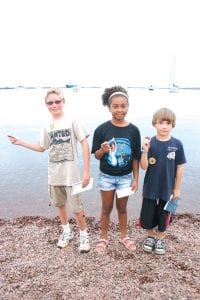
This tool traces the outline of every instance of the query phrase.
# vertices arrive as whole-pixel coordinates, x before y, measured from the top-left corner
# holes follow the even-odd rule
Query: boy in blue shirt
[[[140,164],[142,169],[146,170],[143,187],[143,199],[140,217],[141,228],[146,229],[146,237],[142,246],[144,251],[149,252],[155,251],[156,254],[165,254],[165,240],[164,242],[166,228],[169,222],[170,214],[163,208],[172,195],[174,201],[180,194],[180,189],[183,172],[183,165],[186,161],[183,146],[181,141],[171,136],[171,130],[175,127],[176,119],[174,112],[167,108],[161,108],[153,114],[152,124],[156,130],[156,135],[152,138],[145,138],[143,142],[141,159]],[[154,228],[157,227],[157,234],[155,233]]]

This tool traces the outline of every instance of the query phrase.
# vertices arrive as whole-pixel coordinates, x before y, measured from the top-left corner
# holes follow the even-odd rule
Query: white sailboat
[[[175,82],[175,70],[176,56],[173,61],[171,75],[170,74],[169,88],[169,92],[173,92],[174,94],[174,92],[178,92],[179,88],[174,82]]]

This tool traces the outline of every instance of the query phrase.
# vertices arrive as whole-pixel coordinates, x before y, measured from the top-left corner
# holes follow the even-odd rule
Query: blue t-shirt
[[[167,141],[160,141],[154,136],[151,140],[150,144],[150,148],[148,154],[148,162],[149,164],[145,175],[143,187],[143,197],[146,198],[155,200],[159,198],[163,200],[168,201],[171,195],[174,188],[176,176],[177,166],[178,165],[186,163],[186,160],[183,147],[181,141],[173,137]]]
[[[141,144],[140,133],[137,127],[130,123],[124,127],[119,127],[112,124],[111,121],[107,121],[96,128],[93,138],[92,149],[91,153],[95,153],[100,148],[102,143],[106,141],[110,143],[111,150],[102,157],[100,161],[100,170],[104,173],[113,176],[119,176],[128,174],[132,172],[132,160],[140,160],[141,150]]]

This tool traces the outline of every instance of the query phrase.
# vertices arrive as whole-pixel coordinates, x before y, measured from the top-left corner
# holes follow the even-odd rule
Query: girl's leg
[[[127,249],[131,251],[135,251],[136,249],[136,247],[133,241],[131,241],[130,237],[127,236],[127,205],[128,197],[123,197],[125,198],[116,199],[116,205],[118,213],[119,224],[120,228],[120,241],[126,248]]]
[[[127,205],[128,197],[123,197],[125,198],[116,199],[116,206],[118,214],[118,217],[120,229],[120,238],[122,239],[126,237],[127,235]]]
[[[112,210],[113,206],[115,190],[111,190],[113,191],[101,191],[102,205],[100,221],[101,219],[101,231],[102,239],[108,240],[108,231],[110,220],[110,214]]]

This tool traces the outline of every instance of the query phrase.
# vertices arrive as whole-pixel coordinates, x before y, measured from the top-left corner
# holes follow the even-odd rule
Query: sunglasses
[[[63,101],[61,100],[54,100],[56,101],[50,101],[45,103],[49,106],[50,106],[54,104],[59,104]]]

